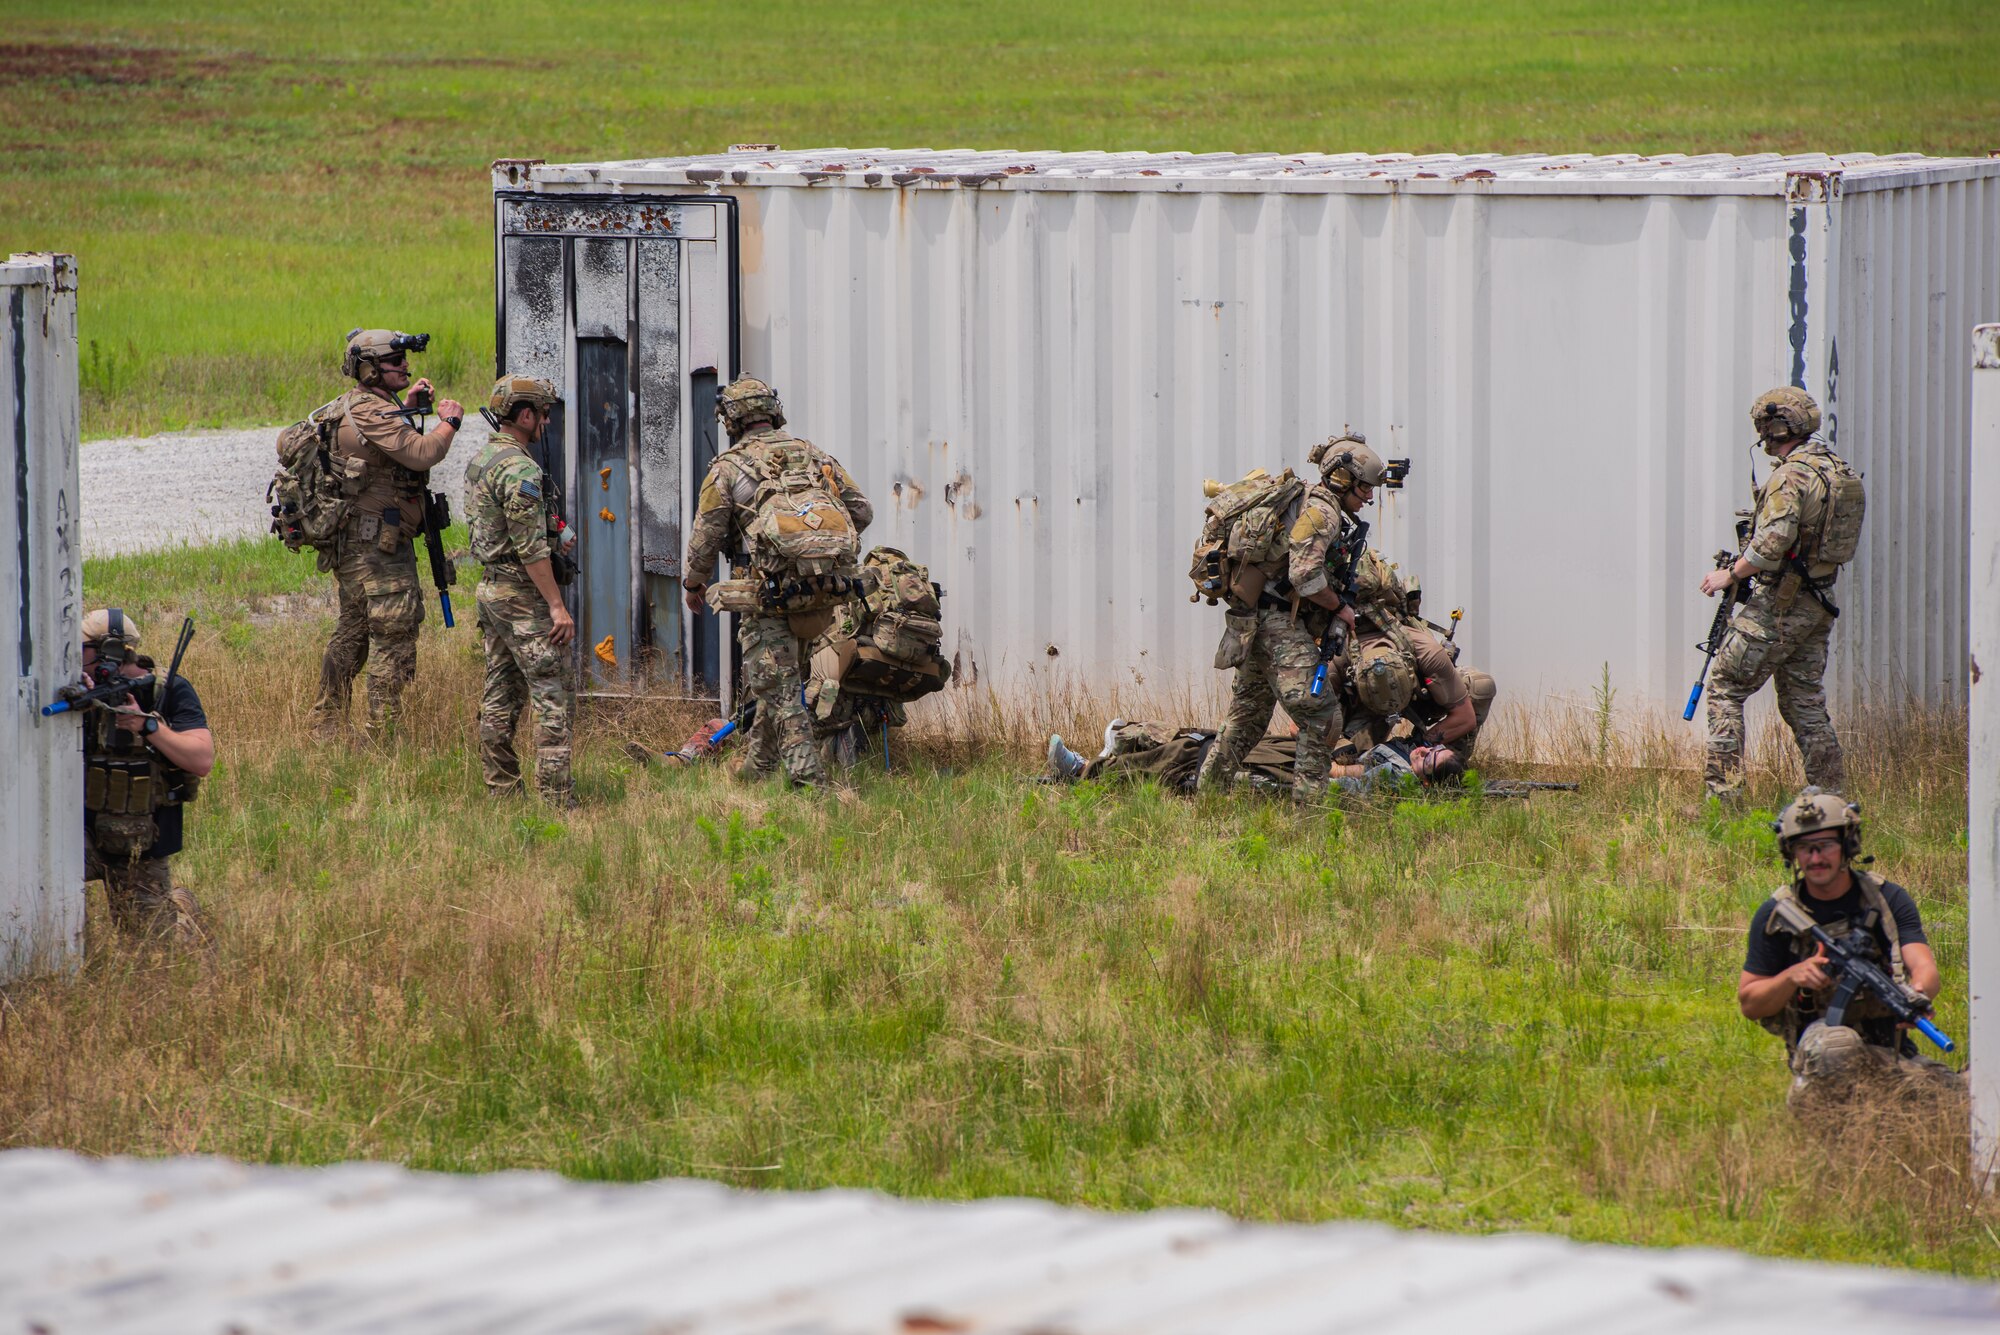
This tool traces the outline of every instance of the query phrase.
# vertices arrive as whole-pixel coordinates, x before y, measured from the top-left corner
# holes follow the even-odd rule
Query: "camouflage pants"
[[[198,935],[198,907],[191,893],[174,885],[169,858],[147,858],[140,855],[157,839],[157,828],[150,816],[112,816],[99,814],[95,827],[85,832],[85,881],[102,880],[112,921],[121,933],[137,936],[175,934]]]
[[[1816,1021],[1805,1028],[1790,1059],[1794,1077],[1787,1104],[1795,1112],[1810,1111],[1815,1105],[1840,1104],[1857,1095],[1900,1102],[1916,1098],[1958,1100],[1968,1096],[1963,1076],[1942,1063],[1923,1056],[1909,1056],[1886,1047],[1866,1043],[1855,1029]]]
[[[827,777],[813,734],[813,718],[802,699],[802,664],[808,659],[807,644],[796,635],[786,615],[739,615],[738,636],[747,688],[756,706],[747,755],[739,772],[746,780],[770,777],[781,766],[792,782],[805,786],[823,786]]]
[[[323,658],[320,696],[314,706],[315,725],[322,730],[342,726],[348,717],[352,683],[367,665],[368,732],[379,739],[392,733],[403,690],[415,675],[417,632],[423,618],[414,547],[405,539],[394,553],[382,554],[374,544],[343,537],[331,563],[338,587],[338,621]]]
[[[1317,639],[1285,609],[1263,608],[1257,611],[1243,659],[1236,669],[1228,712],[1218,739],[1201,765],[1199,784],[1204,789],[1227,789],[1250,750],[1263,738],[1275,705],[1282,704],[1299,728],[1292,794],[1301,801],[1319,800],[1327,790],[1334,749],[1333,735],[1339,732],[1342,714],[1339,698],[1339,663],[1329,665],[1323,693],[1315,699],[1310,687],[1320,657]]]
[[[1823,683],[1832,618],[1811,594],[1801,591],[1788,608],[1779,608],[1776,586],[1760,583],[1732,620],[1711,672],[1708,694],[1708,744],[1705,780],[1710,794],[1732,798],[1744,784],[1744,703],[1768,680],[1774,681],[1779,711],[1792,732],[1802,754],[1807,782],[1837,793],[1844,787],[1844,760],[1828,711]]]
[[[478,740],[485,783],[492,792],[520,791],[521,775],[514,741],[523,713],[532,706],[536,724],[536,781],[540,796],[551,803],[568,804],[574,795],[571,765],[574,695],[568,679],[567,655],[550,640],[553,622],[545,600],[535,588],[482,580],[476,597],[485,661],[484,687],[478,718]]]

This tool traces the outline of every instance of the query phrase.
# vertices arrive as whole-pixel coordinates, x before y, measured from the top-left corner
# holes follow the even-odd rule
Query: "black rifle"
[[[153,687],[158,679],[154,674],[148,673],[138,677],[115,676],[101,684],[87,688],[79,684],[61,688],[55,701],[40,710],[44,717],[71,711],[92,708],[111,708],[126,695]]]
[[[1781,898],[1774,903],[1777,912],[1794,934],[1810,936],[1827,954],[1826,968],[1837,980],[1821,1020],[1830,1027],[1843,1024],[1845,1009],[1858,992],[1865,992],[1882,1004],[1899,1024],[1914,1027],[1942,1051],[1954,1051],[1955,1043],[1930,1021],[1931,1000],[1902,987],[1872,961],[1844,941],[1831,936],[1799,904]]]
[[[1718,595],[1719,602],[1706,638],[1695,647],[1706,655],[1696,681],[1692,688],[1683,713],[1684,722],[1692,720],[1704,690],[1708,673],[1726,635],[1730,618],[1735,607],[1744,597],[1743,586],[1738,584]],[[1719,551],[1715,558],[1715,569],[1732,568],[1737,558],[1733,552]]]
[[[456,626],[448,589],[456,584],[456,570],[446,555],[443,544],[443,532],[450,524],[448,499],[441,493],[430,492],[427,485],[420,490],[420,522],[434,586],[438,593],[443,619],[447,629]],[[422,399],[407,405],[397,402],[397,412],[415,425],[432,410],[432,400],[427,393]],[[428,342],[429,335],[403,336]],[[422,351],[422,345],[413,341],[407,346]]]

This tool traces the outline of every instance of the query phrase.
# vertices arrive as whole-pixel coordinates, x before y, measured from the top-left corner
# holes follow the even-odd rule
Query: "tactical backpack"
[[[1810,551],[1800,551],[1810,563],[1844,565],[1851,562],[1855,556],[1865,513],[1865,491],[1862,477],[1843,460],[1830,453],[1801,455],[1790,460],[1810,469],[1825,485],[1827,493],[1823,515]]]
[[[941,589],[930,579],[928,569],[897,549],[879,545],[868,553],[863,567],[874,583],[861,610],[864,618],[859,626],[848,627],[851,636],[834,646],[839,658],[838,681],[842,692],[910,702],[941,689],[951,680],[952,666],[941,654],[942,628],[940,614]]]
[[[755,467],[754,517],[747,528],[752,564],[763,572],[810,576],[852,573],[859,551],[857,531],[841,497],[835,469],[802,440],[778,435],[758,451]]]
[[[361,481],[335,461],[331,449],[338,426],[348,415],[345,393],[279,433],[276,447],[280,468],[267,487],[266,499],[273,517],[270,529],[294,553],[308,546],[323,552],[331,550],[351,511]]]
[[[1210,499],[1204,513],[1204,523],[1192,555],[1189,576],[1197,588],[1190,601],[1205,599],[1213,606],[1226,596],[1239,603],[1255,605],[1274,566],[1285,561],[1290,539],[1283,520],[1306,487],[1288,468],[1276,478],[1260,467],[1227,486],[1210,481],[1203,489]]]

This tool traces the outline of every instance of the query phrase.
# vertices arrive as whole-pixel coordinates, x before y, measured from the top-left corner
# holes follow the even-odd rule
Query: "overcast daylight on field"
[[[1976,4],[1215,3],[442,3],[393,12],[19,0],[0,35],[0,588],[0,663],[0,1328],[37,1332],[927,1332],[1962,1331],[2000,1326],[2000,954],[2000,473],[2000,26]]]

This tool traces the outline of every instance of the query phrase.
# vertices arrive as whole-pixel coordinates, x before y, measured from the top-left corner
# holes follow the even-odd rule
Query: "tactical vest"
[[[84,806],[87,811],[108,816],[150,816],[163,806],[193,802],[200,784],[192,775],[167,764],[136,734],[117,728],[115,713],[104,709],[91,709],[84,720]]]
[[[340,424],[332,433],[328,452],[332,471],[345,495],[358,499],[385,479],[401,521],[392,536],[384,537],[382,515],[351,510],[344,518],[344,532],[363,542],[380,541],[385,551],[393,548],[402,536],[415,534],[422,526],[423,502],[428,475],[399,464],[368,442],[352,419],[352,407],[361,399],[379,397],[357,387],[335,402],[343,409]]]
[[[1894,915],[1881,891],[1879,879],[1857,870],[1850,871],[1865,908],[1859,919],[1841,919],[1820,923],[1829,936],[1841,941],[1858,932],[1868,944],[1868,952],[1900,986],[1907,982]],[[1873,996],[1858,991],[1846,1007],[1845,1019],[1868,1043],[1893,1048],[1900,1044],[1894,1018]],[[1806,990],[1798,990],[1781,1013],[1758,1021],[1761,1026],[1784,1039],[1788,1050],[1794,1049],[1803,1030],[1825,1012],[1825,1000]],[[1790,936],[1794,962],[1810,959],[1817,953],[1817,945],[1809,935],[1792,932],[1775,910],[1766,922],[1766,934]],[[1790,883],[1774,892],[1773,898],[1798,904],[1811,915],[1811,906]]]

